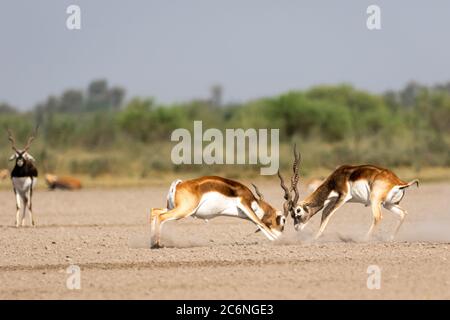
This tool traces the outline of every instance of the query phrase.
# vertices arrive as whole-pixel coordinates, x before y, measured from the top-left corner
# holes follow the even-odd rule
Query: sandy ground
[[[38,227],[14,228],[15,206],[12,191],[0,191],[0,299],[113,299],[305,299],[391,299],[396,298],[413,299],[450,298],[450,184],[437,183],[409,189],[401,205],[410,212],[395,242],[387,240],[397,220],[387,211],[373,241],[367,242],[361,240],[371,224],[370,209],[358,204],[346,204],[332,219],[323,237],[317,241],[310,240],[321,218],[317,215],[303,233],[295,232],[291,220],[283,237],[279,242],[270,242],[260,233],[254,234],[255,228],[250,222],[231,218],[218,218],[207,222],[191,218],[166,224],[163,234],[164,249],[149,250],[149,227],[147,220],[149,208],[164,206],[167,188],[123,189],[91,189],[78,192],[48,191],[37,191],[33,199]],[[66,267],[76,263],[81,269],[81,290],[69,290],[66,285],[67,278]],[[367,288],[368,270],[369,265],[377,265],[381,270],[381,289],[372,291]],[[275,184],[259,186],[268,201],[277,206],[281,205],[281,192]]]

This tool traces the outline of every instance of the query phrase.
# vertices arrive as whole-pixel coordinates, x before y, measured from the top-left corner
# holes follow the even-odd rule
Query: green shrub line
[[[203,120],[203,129],[216,128],[223,130],[230,128],[280,128],[280,164],[282,169],[288,169],[291,159],[291,146],[296,141],[303,156],[302,169],[306,173],[322,168],[330,170],[343,163],[368,163],[391,167],[407,167],[416,172],[429,167],[450,167],[450,84],[427,87],[411,82],[402,90],[376,94],[357,89],[347,84],[318,86],[305,90],[290,91],[276,96],[257,99],[238,104],[216,105],[208,100],[199,100],[171,105],[160,104],[151,98],[133,98],[123,103],[125,91],[117,87],[109,89],[105,81],[93,81],[86,92],[69,89],[59,97],[51,97],[28,112],[19,112],[10,106],[0,103],[0,128],[13,128],[18,144],[23,144],[35,125],[39,122],[39,134],[31,150],[41,172],[59,172],[96,178],[108,175],[140,178],[144,179],[156,173],[188,173],[209,174],[223,172],[231,176],[247,176],[258,175],[259,165],[208,166],[204,165],[173,165],[170,160],[171,148],[177,143],[169,141],[172,131],[178,128],[192,129],[194,120]],[[0,169],[10,167],[8,160],[11,150],[5,133],[0,141]]]

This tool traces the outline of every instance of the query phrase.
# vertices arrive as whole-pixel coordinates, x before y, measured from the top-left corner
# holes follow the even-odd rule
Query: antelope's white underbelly
[[[24,193],[28,191],[29,191],[30,187],[34,187],[37,181],[37,178],[23,177],[13,177],[12,179],[12,183],[14,188],[17,192]]]
[[[220,215],[225,216],[231,216],[245,218],[247,217],[237,208],[241,205],[239,198],[233,198],[227,197],[222,194],[218,192],[208,192],[203,195],[197,208],[193,216],[203,219],[211,219]]]
[[[361,203],[369,206],[370,202],[370,187],[367,181],[363,180],[359,180],[361,181],[355,181],[349,184],[351,199],[348,201],[353,202]]]

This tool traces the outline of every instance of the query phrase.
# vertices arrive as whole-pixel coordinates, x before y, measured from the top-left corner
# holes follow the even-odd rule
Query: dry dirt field
[[[410,188],[401,204],[410,212],[395,241],[387,241],[397,219],[387,212],[372,242],[361,241],[371,222],[370,209],[358,204],[346,204],[332,219],[323,237],[317,241],[310,240],[317,229],[320,217],[316,216],[303,233],[296,233],[290,220],[282,240],[271,244],[261,233],[255,234],[255,227],[249,222],[236,219],[219,218],[206,222],[191,218],[166,224],[163,233],[164,249],[150,250],[147,217],[150,207],[164,206],[167,188],[111,189],[88,189],[77,192],[37,190],[34,196],[34,209],[38,226],[16,229],[13,225],[15,217],[15,205],[12,191],[0,190],[0,299],[321,299],[419,299],[450,299],[450,183],[432,183]],[[66,286],[66,269],[71,263],[81,267],[81,290],[69,290]],[[381,267],[381,289],[372,291],[367,288],[367,269],[370,264]],[[268,200],[277,206],[281,205],[281,192],[275,184],[259,186]]]

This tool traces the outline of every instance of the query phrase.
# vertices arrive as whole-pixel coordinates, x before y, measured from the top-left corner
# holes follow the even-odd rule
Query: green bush
[[[285,171],[290,165],[292,143],[297,142],[303,155],[302,168],[307,171],[320,167],[332,169],[343,163],[371,163],[388,166],[410,166],[419,169],[425,166],[450,166],[450,85],[430,87],[410,84],[400,91],[391,91],[383,95],[371,94],[348,85],[318,86],[302,91],[292,91],[275,96],[219,107],[206,100],[200,100],[163,106],[152,99],[134,98],[119,108],[125,92],[119,88],[109,89],[105,80],[91,83],[86,93],[79,90],[67,90],[59,97],[49,97],[46,102],[37,106],[33,112],[17,113],[9,106],[0,107],[0,129],[11,128],[16,136],[18,147],[22,147],[38,122],[40,124],[38,136],[30,151],[36,157],[39,170],[48,171],[67,171],[77,174],[86,174],[93,177],[111,173],[147,177],[154,173],[165,172],[188,173],[213,173],[219,170],[229,175],[258,174],[257,166],[204,166],[192,165],[174,166],[169,160],[171,147],[170,135],[177,127],[192,130],[194,120],[202,120],[204,129],[215,128],[223,130],[227,128],[279,128],[282,146],[280,157],[282,167]],[[6,132],[0,140],[0,168],[11,166],[7,160],[11,151]]]

